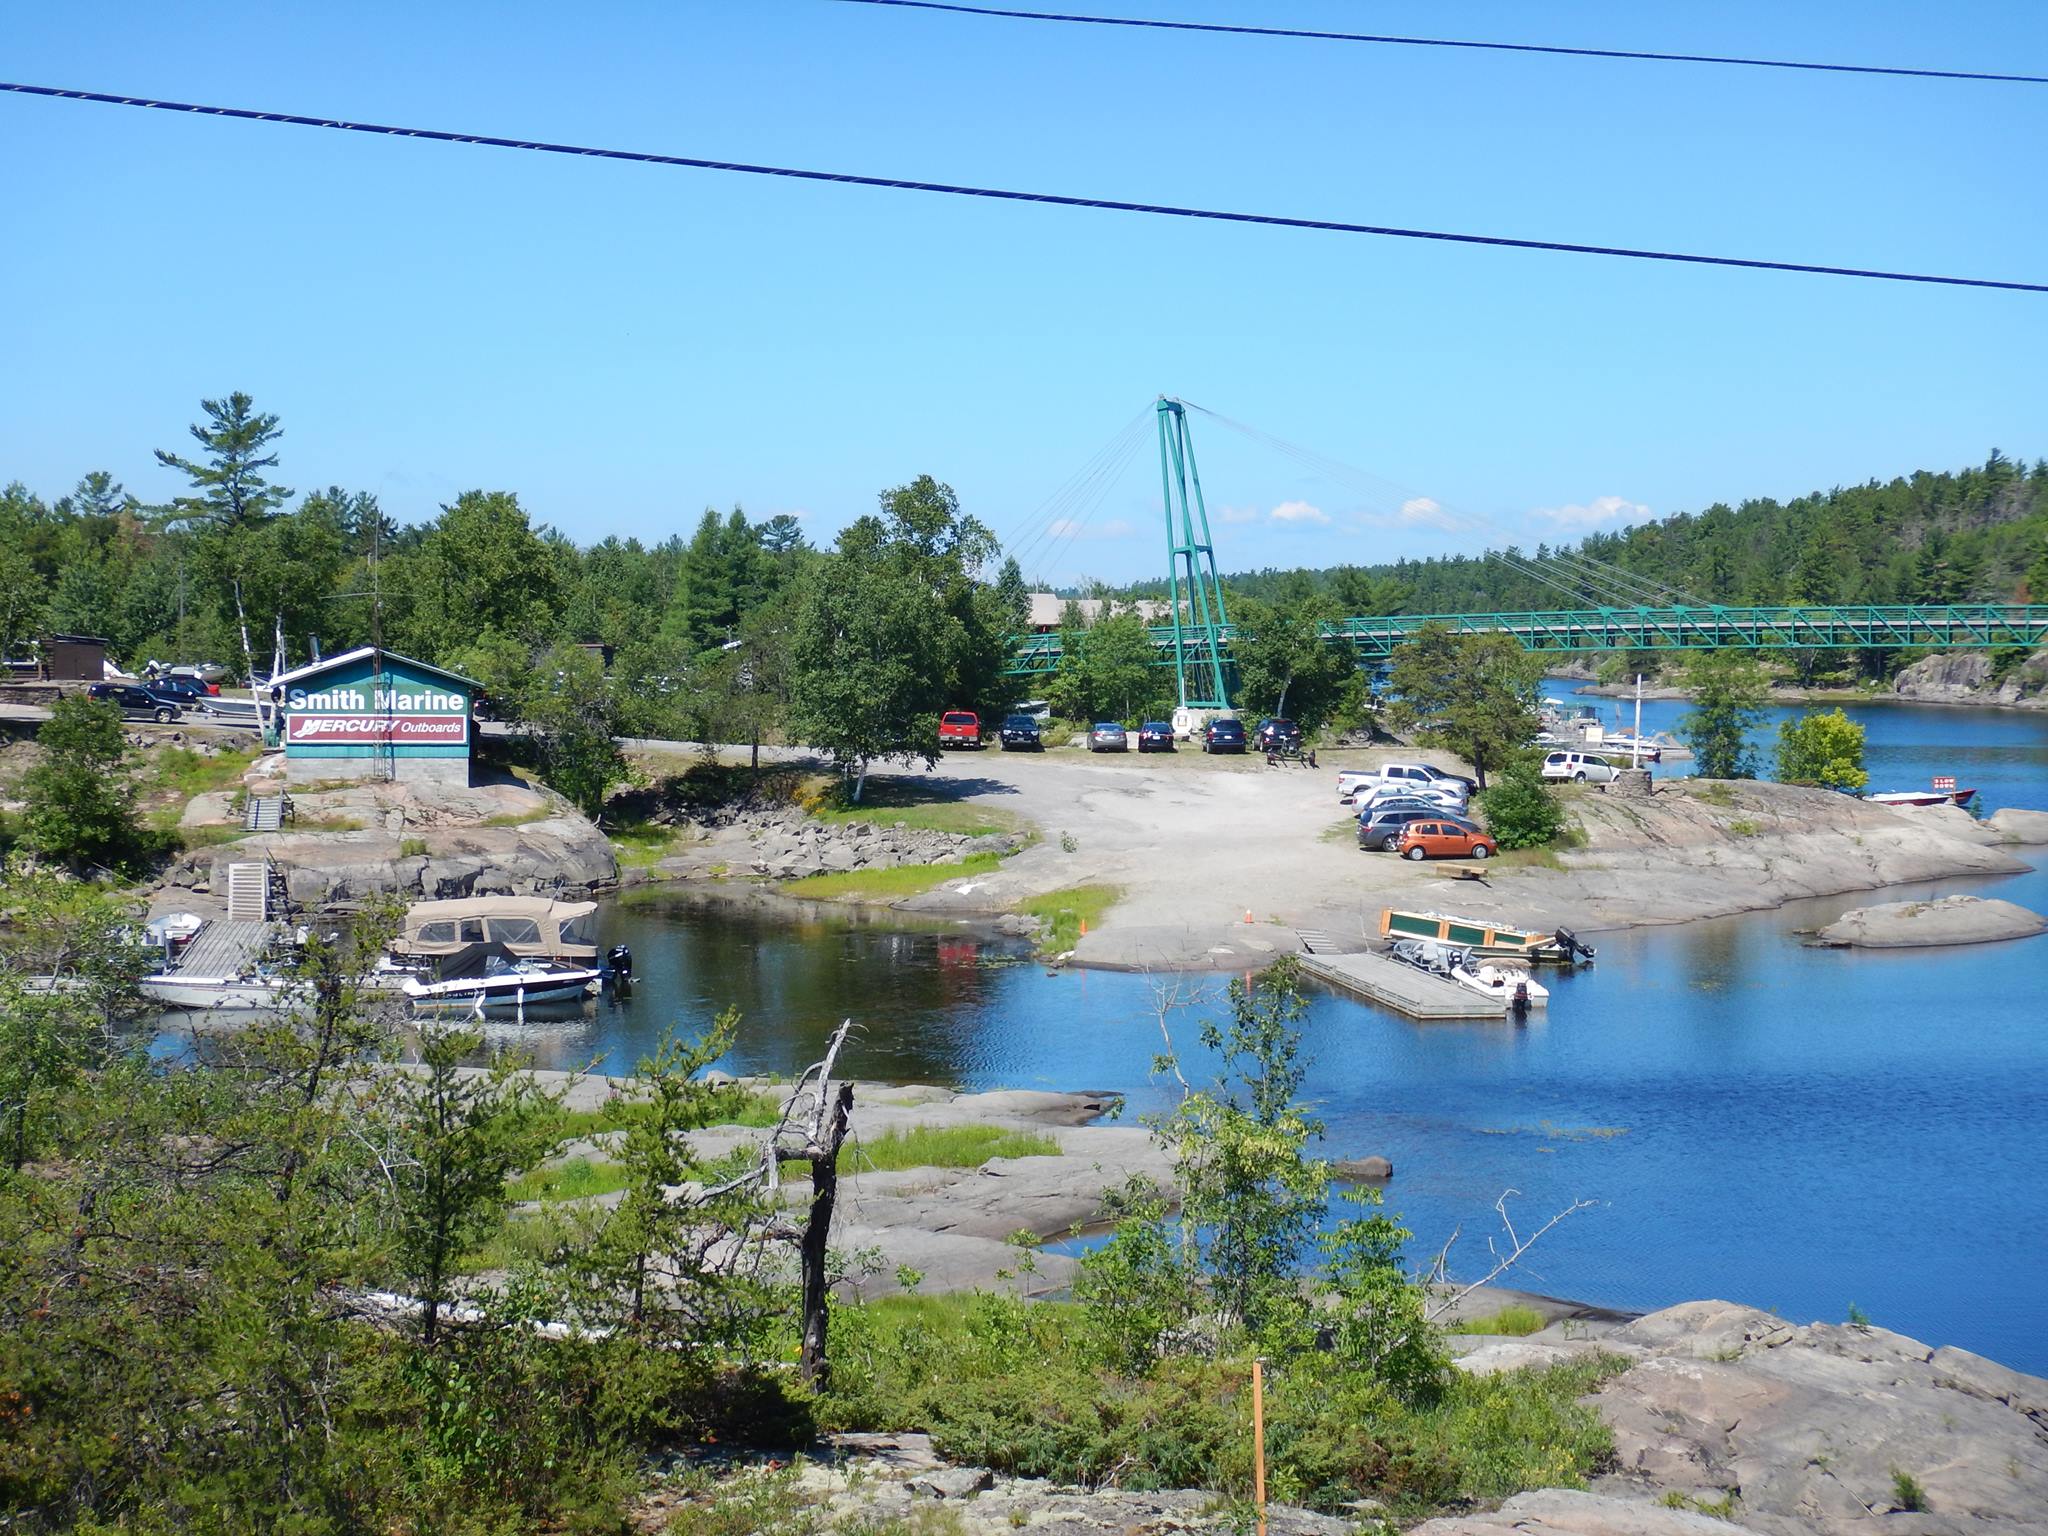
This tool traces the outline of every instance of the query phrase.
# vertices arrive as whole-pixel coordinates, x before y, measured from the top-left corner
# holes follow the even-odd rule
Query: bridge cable
[[[1058,524],[1070,517],[1074,509],[1086,501],[1092,487],[1113,461],[1122,460],[1133,449],[1147,413],[1141,410],[1088,458],[1083,465],[1039,505],[1010,539],[1006,540],[1006,552],[1023,566],[1029,561],[1036,560]]]
[[[876,6],[985,18],[1039,21],[1109,27],[1460,50],[1488,51],[1614,60],[1668,62],[1816,72],[1978,82],[2048,84],[2047,76],[1731,56],[1358,33],[1148,18],[1121,17],[976,6],[937,0],[837,0],[837,3]]]
[[[1979,289],[2048,294],[2048,283],[1968,277],[1469,233],[1224,210],[800,168],[382,124],[1,81],[0,92],[125,107],[339,131],[801,181],[1247,225],[1496,248],[1598,256],[1689,265]]]

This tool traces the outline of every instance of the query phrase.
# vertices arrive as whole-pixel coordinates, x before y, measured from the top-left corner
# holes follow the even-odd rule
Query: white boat
[[[199,976],[176,971],[142,977],[137,984],[142,995],[168,1008],[192,1011],[281,1011],[304,1006],[305,998],[288,978],[257,973],[237,976]]]
[[[520,1014],[531,1008],[577,1003],[601,990],[602,972],[593,967],[535,958],[506,959],[493,956],[477,974],[458,976],[407,975],[399,986],[416,1013],[450,1015]]]
[[[1468,961],[1452,964],[1448,974],[1450,979],[1470,989],[1499,1000],[1511,1010],[1519,1006],[1545,1007],[1549,1000],[1549,990],[1520,967],[1503,965],[1490,960]]]
[[[1957,789],[1952,786],[1945,788],[1938,787],[1923,791],[1891,791],[1866,794],[1862,797],[1867,803],[1894,806],[1930,806],[1950,804],[1960,807],[1967,806],[1976,793],[1974,788]]]

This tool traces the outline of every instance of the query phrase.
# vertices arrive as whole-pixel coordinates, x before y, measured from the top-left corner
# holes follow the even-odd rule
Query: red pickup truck
[[[938,727],[939,747],[966,747],[979,748],[983,745],[981,726],[978,715],[967,711],[949,711],[942,714]]]

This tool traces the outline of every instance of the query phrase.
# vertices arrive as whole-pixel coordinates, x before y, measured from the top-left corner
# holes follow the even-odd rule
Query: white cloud
[[[1099,536],[1106,538],[1124,538],[1130,536],[1133,531],[1132,525],[1127,520],[1117,519],[1104,524],[1099,531]]]
[[[1227,505],[1221,508],[1219,521],[1224,524],[1242,525],[1258,522],[1262,515],[1256,506],[1237,506]]]
[[[1269,514],[1270,520],[1277,523],[1327,525],[1332,520],[1322,510],[1304,501],[1292,500],[1276,505]]]
[[[1399,512],[1400,523],[1409,525],[1420,524],[1442,527],[1449,526],[1449,521],[1441,505],[1430,497],[1416,497],[1403,502]]]
[[[1533,517],[1565,528],[1586,528],[1606,524],[1624,524],[1644,520],[1652,515],[1647,505],[1633,502],[1618,496],[1608,495],[1595,498],[1586,504],[1535,510]]]

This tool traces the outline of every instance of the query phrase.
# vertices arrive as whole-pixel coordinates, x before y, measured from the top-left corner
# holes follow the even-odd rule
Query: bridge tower
[[[1184,708],[1219,709],[1228,707],[1223,642],[1227,621],[1184,403],[1161,395],[1157,402],[1157,422],[1169,552],[1170,625],[1179,704]]]

